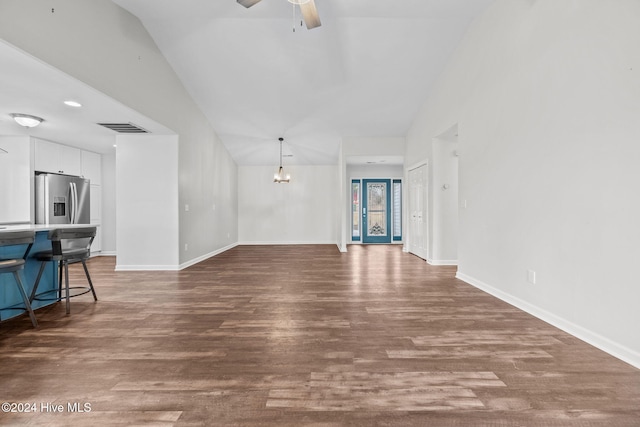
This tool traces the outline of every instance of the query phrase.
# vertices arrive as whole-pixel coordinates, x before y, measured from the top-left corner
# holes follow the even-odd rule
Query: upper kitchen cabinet
[[[78,176],[82,175],[82,159],[81,150],[76,148],[34,138],[35,146],[35,156],[34,167],[35,171],[55,173]]]
[[[82,171],[81,175],[85,178],[90,180],[91,185],[101,185],[101,155],[96,153],[91,152],[82,150],[81,157],[81,161]]]

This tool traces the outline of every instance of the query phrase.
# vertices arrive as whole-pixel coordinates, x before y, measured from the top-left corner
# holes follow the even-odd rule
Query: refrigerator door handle
[[[70,185],[70,223],[73,224],[76,222],[77,198],[77,194],[75,186],[75,183],[71,182],[69,185]]]
[[[77,186],[77,185],[74,181],[73,185],[74,193],[74,218],[73,223],[77,225],[79,218],[79,211],[78,213],[79,207]]]

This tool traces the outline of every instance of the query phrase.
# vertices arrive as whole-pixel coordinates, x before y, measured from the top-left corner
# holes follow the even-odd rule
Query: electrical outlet
[[[527,279],[529,283],[534,284],[536,283],[536,272],[532,270],[527,270]]]
[[[189,211],[190,209],[189,205],[187,204],[185,204],[185,211]]]
[[[188,251],[188,245],[189,244],[185,243],[184,248],[185,251]]]

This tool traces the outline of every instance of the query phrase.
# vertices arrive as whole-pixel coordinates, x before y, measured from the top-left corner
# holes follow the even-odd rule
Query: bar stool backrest
[[[28,245],[22,257],[25,260],[34,242],[35,238],[35,231],[7,231],[5,232],[0,232],[0,246],[7,246]]]
[[[50,230],[48,234],[48,237],[52,244],[52,252],[54,256],[62,256],[67,250],[72,249],[76,250],[83,249],[86,251],[86,255],[88,258],[90,252],[90,248],[96,234],[96,227],[83,227],[79,228],[61,228]]]

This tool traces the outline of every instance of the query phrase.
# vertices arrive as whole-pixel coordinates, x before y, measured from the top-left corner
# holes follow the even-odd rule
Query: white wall
[[[116,242],[117,261],[116,270],[177,270],[179,265],[178,248],[178,140],[177,136],[125,135],[117,137],[116,166],[116,221],[117,225]]]
[[[116,157],[115,153],[101,154],[102,186],[102,212],[101,216],[102,240],[102,247],[101,254],[106,255],[116,255],[116,162]]]
[[[436,207],[429,212],[430,232],[429,263],[436,265],[457,265],[458,225],[458,157],[454,154],[458,149],[458,143],[444,138],[435,138],[432,143],[432,155],[433,159],[431,171],[433,188],[430,206]]]
[[[31,210],[33,193],[31,189],[32,178],[31,159],[31,141],[29,136],[0,136],[0,150],[0,164],[0,224],[7,223],[31,222]]]
[[[53,5],[35,1],[3,0],[0,16],[0,37],[13,45],[173,130],[179,136],[178,173],[180,206],[190,205],[189,213],[180,209],[179,219],[180,249],[188,243],[189,251],[179,250],[180,262],[183,266],[228,247],[237,241],[237,171],[235,163],[202,113],[190,96],[139,20],[109,0],[59,0]]]
[[[336,233],[337,245],[340,252],[347,252],[348,234],[348,229],[350,223],[349,219],[351,214],[346,202],[344,201],[351,197],[349,196],[351,193],[348,182],[347,167],[343,147],[345,142],[341,140],[338,156],[338,178],[336,191],[336,198],[335,202],[338,207],[337,229]]]
[[[404,169],[403,165],[347,165],[347,173],[349,180],[361,178],[390,178],[403,179]]]
[[[640,288],[632,268],[640,257],[640,200],[637,196],[640,179],[640,53],[640,2],[633,0],[600,1],[498,0],[474,23],[416,119],[407,138],[407,164],[432,156],[432,139],[457,122],[459,126],[460,200],[467,200],[467,208],[460,210],[458,257],[460,277],[640,367],[640,309]],[[536,284],[527,283],[527,270],[536,271]]]
[[[345,161],[348,163],[350,157],[367,156],[367,157],[376,156],[394,156],[403,157],[405,153],[405,137],[344,137],[342,144],[342,150],[345,157]]]
[[[291,175],[291,183],[279,184],[273,182],[273,176],[276,171],[276,166],[242,166],[238,167],[239,240],[241,244],[336,244],[337,221],[339,208],[336,202],[335,192],[338,185],[338,166],[311,166],[285,166],[285,171]]]

